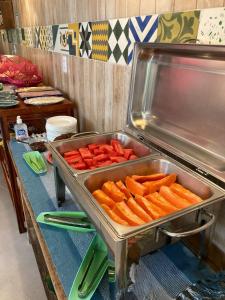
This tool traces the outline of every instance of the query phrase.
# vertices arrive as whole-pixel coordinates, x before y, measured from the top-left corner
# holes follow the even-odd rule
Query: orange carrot
[[[146,198],[139,195],[135,195],[135,199],[140,206],[154,219],[157,219],[167,214],[166,212],[159,208],[149,201]]]
[[[105,204],[111,208],[113,208],[115,206],[115,202],[107,195],[101,190],[97,189],[99,190],[94,191],[92,194],[97,201],[101,204]]]
[[[142,183],[148,181],[153,181],[161,179],[165,177],[167,175],[163,173],[156,173],[154,174],[141,176],[139,175],[133,175],[132,178],[136,181],[140,183]]]
[[[148,188],[148,193],[152,193],[157,191],[159,190],[161,186],[169,186],[175,182],[176,180],[176,174],[171,174],[159,180],[155,181],[148,181],[143,183],[144,186]]]
[[[135,214],[132,211],[126,204],[124,201],[122,202],[120,202],[116,203],[116,205],[114,209],[114,212],[120,217],[126,220],[129,224],[130,225],[135,226],[144,224],[145,222],[141,219]]]
[[[105,193],[106,194],[110,197],[116,202],[120,202],[121,201],[126,200],[126,198],[125,194],[120,191],[120,190],[113,181],[108,181],[103,184],[102,189]]]
[[[143,220],[143,221],[148,222],[152,221],[152,219],[138,203],[131,197],[127,202],[128,207],[139,217]]]
[[[160,189],[160,195],[162,196],[173,205],[180,209],[185,208],[191,205],[190,204],[186,199],[180,197],[176,194],[172,192],[172,191],[169,187],[165,186],[162,186]]]
[[[134,195],[137,194],[143,196],[148,192],[148,189],[144,186],[141,184],[137,182],[133,179],[131,177],[127,176],[125,180],[126,186],[130,192]]]
[[[112,210],[107,206],[107,205],[103,204],[101,205],[106,212],[112,220],[122,225],[126,225],[127,226],[129,225],[128,222],[127,222],[121,218]]]
[[[175,183],[170,186],[171,190],[179,196],[189,201],[190,203],[195,204],[203,201],[202,200],[200,197],[193,193],[189,190],[185,188],[182,185]]]
[[[147,199],[158,207],[162,209],[168,213],[171,213],[178,210],[178,209],[169,202],[164,198],[157,192],[150,194],[145,196],[146,200]]]
[[[127,200],[131,197],[132,197],[129,191],[121,180],[119,181],[117,181],[116,184],[121,191],[122,192],[124,193],[127,198]]]

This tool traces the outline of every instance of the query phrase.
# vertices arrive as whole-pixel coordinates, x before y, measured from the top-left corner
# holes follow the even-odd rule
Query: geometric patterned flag
[[[128,64],[130,64],[132,60],[134,44],[136,42],[155,42],[155,41],[157,37],[158,19],[158,15],[154,15],[150,16],[146,16],[132,17],[129,22],[129,39],[128,60]]]
[[[89,58],[91,58],[92,52],[92,33],[91,22],[81,22],[83,23],[79,23],[79,41],[80,57]]]
[[[125,18],[123,19],[119,19],[109,20],[109,36],[108,40],[109,48],[109,62],[115,63],[123,65],[127,65],[128,59],[128,46],[129,38],[128,40],[129,29],[128,20],[130,19]]]
[[[108,34],[109,22],[107,21],[99,21],[95,22],[91,22],[92,30],[92,58],[97,60],[106,61],[108,60]]]

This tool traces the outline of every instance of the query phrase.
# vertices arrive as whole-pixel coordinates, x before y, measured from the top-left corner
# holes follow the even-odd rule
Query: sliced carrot
[[[127,222],[123,219],[118,216],[114,211],[110,209],[107,205],[103,204],[101,205],[106,212],[112,220],[122,225],[126,225],[127,226],[129,225],[128,222]]]
[[[116,184],[121,191],[122,192],[124,193],[127,198],[127,201],[131,196],[132,198],[131,194],[127,188],[121,180],[119,181],[117,181]]]
[[[135,214],[132,211],[126,204],[124,201],[122,202],[120,202],[116,203],[116,205],[113,211],[120,217],[123,219],[125,219],[129,224],[130,225],[135,226],[144,224],[145,222],[141,219]]]
[[[113,181],[108,181],[103,184],[102,189],[106,194],[116,202],[120,202],[121,201],[126,200],[126,197],[124,193],[120,191],[120,190]]]
[[[169,187],[165,186],[162,186],[160,189],[160,195],[162,196],[173,205],[180,209],[185,208],[189,206],[190,206],[190,204],[186,199],[182,198],[176,194],[172,192],[172,191]]]
[[[164,198],[157,192],[150,194],[145,196],[146,200],[147,199],[158,207],[162,209],[168,213],[171,213],[178,210],[177,207],[174,206]]]
[[[167,175],[164,173],[156,173],[154,174],[141,176],[139,175],[133,175],[132,178],[136,181],[142,183],[148,181],[160,180],[161,179],[165,177]]]
[[[110,207],[111,208],[113,208],[115,206],[115,202],[106,194],[101,190],[99,189],[95,191],[92,194],[97,201],[101,204],[104,204]]]
[[[155,181],[148,181],[143,183],[144,186],[148,188],[148,193],[152,193],[157,191],[159,190],[161,186],[169,186],[175,182],[176,180],[177,175],[172,173],[172,174],[169,175],[159,180]]]
[[[148,222],[152,221],[152,219],[138,203],[131,197],[127,202],[128,207],[138,216],[143,220],[143,221]]]
[[[132,178],[128,176],[127,176],[125,180],[126,186],[130,192],[134,195],[137,194],[143,196],[147,193],[148,193],[148,189],[144,186],[141,184],[137,182]]]
[[[189,190],[185,188],[182,185],[175,183],[170,186],[171,190],[179,196],[187,200],[191,203],[193,204],[201,202],[203,200],[200,197],[193,193]]]
[[[167,214],[166,212],[156,206],[144,197],[143,197],[139,195],[135,195],[135,199],[140,206],[154,219],[157,219]]]

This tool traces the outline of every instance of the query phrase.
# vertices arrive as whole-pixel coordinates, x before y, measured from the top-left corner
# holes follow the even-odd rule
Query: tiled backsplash
[[[154,42],[179,43],[197,42],[205,44],[225,44],[225,7],[198,10],[182,12],[168,13],[158,15],[150,15],[101,21],[74,23],[44,26],[29,27],[6,30],[1,30],[1,34],[2,42],[6,42],[18,44],[22,44],[28,47],[39,48],[43,50],[49,51],[91,59],[123,65],[128,65],[132,62],[133,46],[135,42]]]

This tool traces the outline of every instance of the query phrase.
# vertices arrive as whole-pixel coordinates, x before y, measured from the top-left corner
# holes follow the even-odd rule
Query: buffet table
[[[48,164],[48,170],[47,174],[40,176],[35,175],[32,171],[25,163],[22,157],[23,153],[29,150],[29,146],[11,140],[8,145],[11,157],[14,165],[22,199],[29,239],[33,247],[37,262],[41,275],[48,299],[67,299],[76,274],[90,243],[95,235],[94,233],[83,234],[56,228],[41,224],[37,224],[36,218],[40,213],[45,211],[66,210],[79,210],[75,203],[71,198],[71,194],[67,190],[67,197],[66,201],[61,208],[57,208],[54,182],[53,167]],[[210,270],[203,265],[199,271],[199,260],[184,246],[180,242],[173,245],[167,246],[153,254],[142,257],[137,272],[137,282],[133,291],[134,298],[128,299],[153,299],[149,296],[155,295],[156,299],[174,299],[177,294],[182,291],[189,285],[196,281],[207,274],[213,274]],[[108,282],[108,277],[106,274],[92,299],[96,300],[107,299],[114,299],[115,295],[115,288],[114,284]]]

